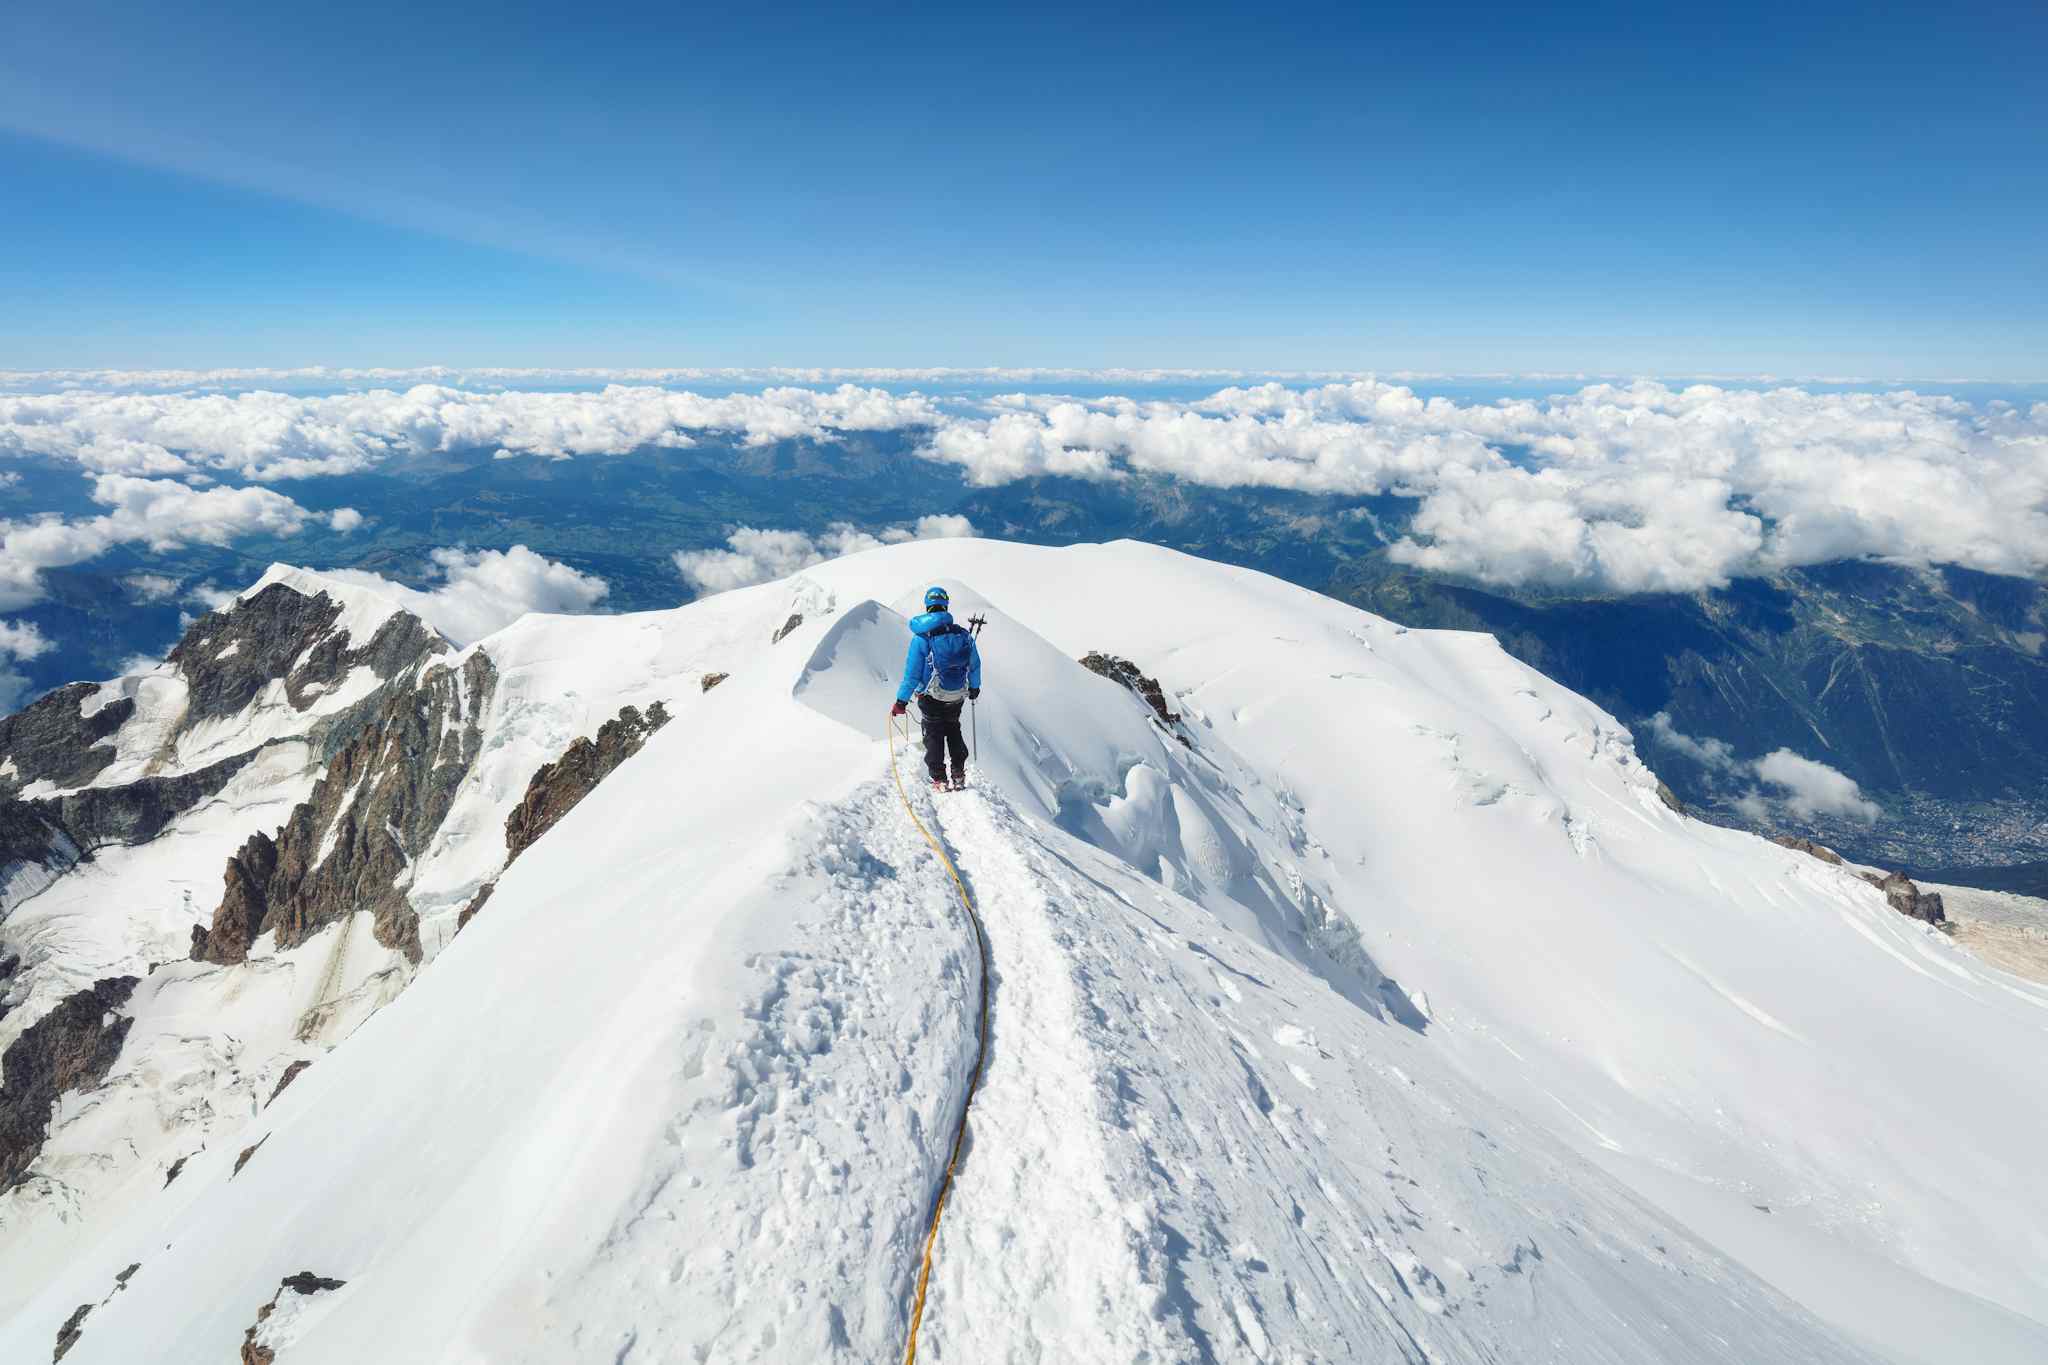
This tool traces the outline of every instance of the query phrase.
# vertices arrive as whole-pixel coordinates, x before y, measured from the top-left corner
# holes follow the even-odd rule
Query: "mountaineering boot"
[[[935,792],[944,792],[950,790],[948,781],[944,778],[933,778],[931,784],[931,789]]]
[[[967,777],[965,771],[955,770],[952,774],[948,790],[959,792],[967,789]]]

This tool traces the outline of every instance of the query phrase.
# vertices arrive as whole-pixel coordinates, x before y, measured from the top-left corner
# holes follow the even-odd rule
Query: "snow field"
[[[630,702],[663,698],[676,719],[512,867],[459,940],[437,931],[414,985],[359,1025],[380,978],[339,930],[302,946],[295,990],[354,1001],[315,1035],[342,1044],[238,1128],[224,1120],[175,1185],[80,1227],[0,1329],[0,1358],[42,1358],[60,1322],[134,1260],[144,1268],[93,1316],[67,1362],[229,1359],[281,1275],[306,1268],[350,1283],[293,1310],[284,1362],[883,1360],[898,1354],[920,1242],[973,1055],[975,948],[949,881],[898,806],[882,735],[905,638],[901,610],[935,579],[990,618],[976,791],[918,800],[974,891],[989,930],[994,984],[990,1066],[938,1247],[921,1356],[946,1361],[2036,1361],[2048,1357],[2048,1186],[2035,1149],[2048,1124],[2048,991],[1990,969],[1814,860],[1671,815],[1614,720],[1471,635],[1408,631],[1257,575],[1131,544],[1060,549],[933,541],[838,560],[790,580],[639,618],[528,618],[487,642],[503,682],[485,711],[486,755],[413,887],[423,913],[451,915],[502,853],[502,818],[535,766]],[[1072,662],[1094,647],[1127,656],[1164,682],[1196,745],[1168,738],[1134,696]],[[298,995],[261,1005],[264,1020],[307,1018]],[[170,974],[153,1002],[215,982]],[[291,1055],[273,1021],[264,1056]]]

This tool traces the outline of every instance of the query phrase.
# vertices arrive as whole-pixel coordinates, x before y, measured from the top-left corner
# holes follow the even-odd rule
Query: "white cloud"
[[[161,552],[196,543],[226,545],[240,537],[253,534],[296,535],[313,515],[289,498],[268,489],[214,487],[201,490],[170,480],[143,479],[125,475],[101,475],[95,480],[93,499],[110,510],[100,516],[76,521],[49,515],[26,521],[0,521],[0,610],[13,610],[42,599],[41,571],[91,560],[119,543],[143,543]]]
[[[1754,763],[1755,771],[1764,782],[1783,793],[1781,799],[1793,814],[1807,819],[1817,815],[1839,815],[1868,824],[1883,816],[1882,807],[1862,796],[1858,782],[1836,769],[1782,747]]]
[[[201,607],[209,612],[231,606],[238,598],[239,594],[236,590],[222,587],[210,581],[194,584],[184,595],[183,602]]]
[[[1780,748],[1756,760],[1738,760],[1731,744],[1716,738],[1696,738],[1678,730],[1667,712],[1660,711],[1649,718],[1648,729],[1656,742],[1695,761],[1708,770],[1709,780],[1754,777],[1777,793],[1773,796],[1752,785],[1732,802],[1736,810],[1753,823],[1768,825],[1782,810],[1804,820],[1819,815],[1843,816],[1867,824],[1883,816],[1882,807],[1863,796],[1857,781],[1829,765],[1800,755],[1788,748]]]
[[[365,518],[356,508],[344,507],[335,510],[328,515],[327,519],[330,526],[335,531],[345,533],[354,531],[363,525]]]
[[[1732,745],[1717,738],[1697,739],[1677,730],[1668,712],[1660,711],[1650,717],[1648,724],[1652,736],[1660,743],[1711,769],[1727,772],[1736,771],[1742,766],[1735,757]]]
[[[966,516],[933,514],[908,525],[890,527],[871,533],[847,523],[836,523],[816,537],[804,532],[741,527],[728,536],[725,550],[678,551],[671,557],[681,575],[704,596],[784,577],[826,560],[890,544],[919,540],[970,537],[976,532]]]
[[[601,578],[546,558],[521,544],[506,550],[435,549],[431,554],[432,576],[441,580],[438,586],[423,591],[370,572],[357,570],[325,570],[322,576],[371,588],[388,595],[456,643],[466,645],[488,636],[528,613],[583,613],[591,611],[609,594],[609,585]]]
[[[19,660],[27,660],[36,658],[54,648],[54,644],[42,635],[39,627],[33,622],[19,622],[0,620],[0,655]]]
[[[1145,473],[1221,488],[1256,487],[1356,496],[1394,494],[1418,500],[1413,530],[1389,551],[1410,564],[1496,583],[1558,584],[1588,591],[1689,591],[1787,567],[1861,556],[2033,576],[2048,573],[2048,405],[1974,404],[1902,389],[1882,392],[1598,382],[1547,398],[1462,403],[1373,378],[1234,384],[1195,402],[1016,394],[944,400],[858,384],[1040,382],[1075,371],[473,371],[427,370],[40,376],[61,391],[0,396],[0,453],[68,458],[103,478],[231,473],[256,482],[359,471],[404,454],[473,449],[565,459],[695,443],[710,431],[750,444],[876,431],[915,432],[917,453],[983,486],[1052,475],[1105,481]],[[333,394],[196,391],[246,373],[268,382],[414,384]],[[707,395],[662,385],[752,376],[784,381],[758,391]],[[607,381],[598,391],[474,390],[458,384]],[[189,382],[188,392],[106,392],[107,386]],[[1137,370],[1123,374],[1133,384],[1200,375]]]
[[[28,678],[9,664],[40,656],[55,647],[33,622],[0,621],[0,657],[7,660],[8,664],[0,664],[0,714],[14,712],[25,698],[30,686]]]
[[[122,581],[134,594],[139,601],[146,603],[157,603],[170,601],[177,595],[180,584],[179,579],[159,574],[140,573],[125,577]]]

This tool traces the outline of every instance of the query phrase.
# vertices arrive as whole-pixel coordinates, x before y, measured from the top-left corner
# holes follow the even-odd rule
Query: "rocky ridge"
[[[48,1132],[52,1107],[63,1094],[96,1086],[112,1068],[133,1019],[117,1012],[133,994],[139,979],[131,976],[105,979],[69,997],[22,1032],[0,1057],[0,1190],[15,1183],[34,1162]]]
[[[275,835],[256,832],[225,867],[223,896],[209,928],[193,927],[192,957],[225,965],[245,960],[252,942],[272,932],[280,949],[302,943],[323,927],[361,909],[374,913],[376,941],[402,951],[416,964],[421,958],[417,917],[407,897],[413,866],[429,847],[482,746],[481,716],[497,680],[489,655],[477,650],[458,665],[430,665],[415,685],[391,692],[372,721],[329,760],[326,774]]]
[[[507,867],[569,812],[606,777],[645,745],[646,739],[670,720],[667,710],[658,700],[644,713],[630,705],[601,726],[595,739],[577,738],[560,757],[535,772],[519,805],[506,817],[505,834]],[[458,918],[458,930],[474,918],[495,890],[495,880],[484,885]]]
[[[1945,928],[1947,920],[1943,898],[1939,893],[1923,892],[1916,883],[1900,871],[1885,872],[1857,869],[1855,874],[1866,882],[1884,892],[1889,906],[1898,913]],[[1845,859],[1832,849],[1802,836],[1781,835],[1773,837],[1773,842],[1834,866],[1847,866]]]

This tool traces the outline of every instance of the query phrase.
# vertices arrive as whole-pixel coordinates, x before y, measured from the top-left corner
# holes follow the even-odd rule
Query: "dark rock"
[[[43,803],[0,797],[0,890],[5,888],[31,867],[41,869],[45,881],[75,865],[83,856],[77,844],[61,827]]]
[[[298,945],[327,925],[361,909],[373,913],[376,941],[420,961],[417,917],[407,900],[411,868],[431,843],[481,747],[480,715],[497,682],[489,656],[477,651],[460,666],[431,667],[416,686],[393,692],[379,704],[376,716],[328,759],[326,774],[273,838],[257,835],[227,866],[224,894],[201,952],[206,961],[241,962],[255,939],[270,931],[281,949]]]
[[[46,780],[61,788],[80,787],[98,775],[116,757],[114,746],[100,744],[132,717],[136,706],[132,698],[120,698],[101,707],[90,716],[80,716],[80,706],[100,690],[96,683],[79,682],[55,689],[24,710],[0,720],[0,760],[12,760],[17,776],[0,780],[0,789],[10,793],[36,780]]]
[[[1916,883],[1899,871],[1880,876],[1872,873],[1861,873],[1862,878],[1885,893],[1888,904],[1897,912],[1936,925],[1944,924],[1946,920],[1944,901],[1938,893],[1922,893]]]
[[[1807,854],[1824,862],[1834,865],[1843,865],[1844,860],[1834,851],[1807,838],[1799,836],[1784,835],[1774,837],[1773,842],[1781,846]]]
[[[167,1171],[163,1187],[168,1187],[182,1172],[190,1156],[181,1156],[174,1161]]]
[[[303,1296],[307,1296],[316,1293],[337,1290],[345,1286],[346,1282],[339,1279],[318,1276],[309,1271],[302,1271],[284,1279],[281,1283],[281,1289],[289,1289]]]
[[[1142,674],[1136,665],[1128,660],[1098,652],[1089,652],[1079,662],[1092,672],[1116,682],[1137,695],[1149,705],[1163,725],[1171,731],[1182,720],[1182,716],[1168,707],[1163,689],[1155,679]],[[1176,731],[1176,737],[1187,740]]]
[[[325,593],[309,597],[282,583],[273,583],[262,591],[195,622],[168,657],[189,685],[186,724],[230,716],[244,709],[273,680],[287,676],[292,662],[332,629],[342,613],[342,603]]]
[[[189,686],[187,713],[180,727],[239,713],[273,681],[282,680],[287,702],[302,712],[359,666],[369,666],[380,679],[391,680],[448,645],[413,615],[401,612],[387,619],[367,642],[335,630],[344,605],[326,591],[309,596],[282,583],[275,583],[224,611],[212,613],[192,626],[169,657]]]
[[[702,674],[701,682],[701,691],[708,692],[731,676],[724,672]]]
[[[1659,779],[1657,783],[1656,792],[1658,799],[1672,811],[1682,816],[1687,814],[1686,808],[1682,802],[1665,782]]]
[[[278,847],[271,837],[259,831],[251,835],[240,851],[229,859],[224,875],[224,894],[210,929],[202,931],[195,926],[193,957],[226,965],[245,961],[248,950],[262,929],[269,913],[267,890],[277,871]]]
[[[279,1289],[267,1303],[259,1307],[255,1321],[246,1331],[241,1353],[242,1365],[274,1365],[275,1353],[270,1347],[256,1344],[255,1337],[262,1324],[271,1316],[283,1294],[288,1291],[304,1296],[341,1289],[346,1281],[318,1276],[307,1270],[282,1279]]]
[[[266,1105],[274,1103],[278,1097],[298,1076],[312,1065],[311,1060],[301,1059],[292,1062],[280,1077]]]
[[[116,1279],[117,1290],[122,1290],[126,1288],[129,1280],[139,1271],[141,1263],[132,1263],[125,1269],[117,1274]]]
[[[237,1176],[258,1151],[268,1140],[269,1134],[265,1134],[262,1138],[244,1149],[239,1153],[230,1175],[231,1180]]]
[[[774,632],[771,638],[771,644],[777,643],[803,624],[803,618],[801,614],[792,614],[787,620],[784,625]]]
[[[95,1305],[89,1303],[79,1305],[58,1331],[53,1358],[53,1363],[62,1359],[81,1337],[83,1323]]]
[[[456,929],[458,933],[478,914],[495,892],[495,881],[484,883],[471,900],[459,914]]]
[[[131,997],[139,978],[129,976],[104,979],[70,996],[22,1032],[0,1058],[0,1190],[15,1184],[39,1155],[47,1134],[53,1104],[65,1093],[93,1088],[103,1080],[116,1061],[133,1019],[114,1012]]]
[[[505,827],[508,865],[550,829],[617,767],[640,750],[650,736],[670,720],[664,706],[657,700],[645,715],[630,705],[601,726],[595,738],[577,738],[558,759],[536,771],[519,806],[508,816]]]
[[[262,750],[258,747],[192,772],[170,777],[147,777],[115,787],[89,788],[50,800],[31,803],[49,813],[80,848],[88,851],[111,844],[136,845],[154,838],[173,819],[215,795]]]

